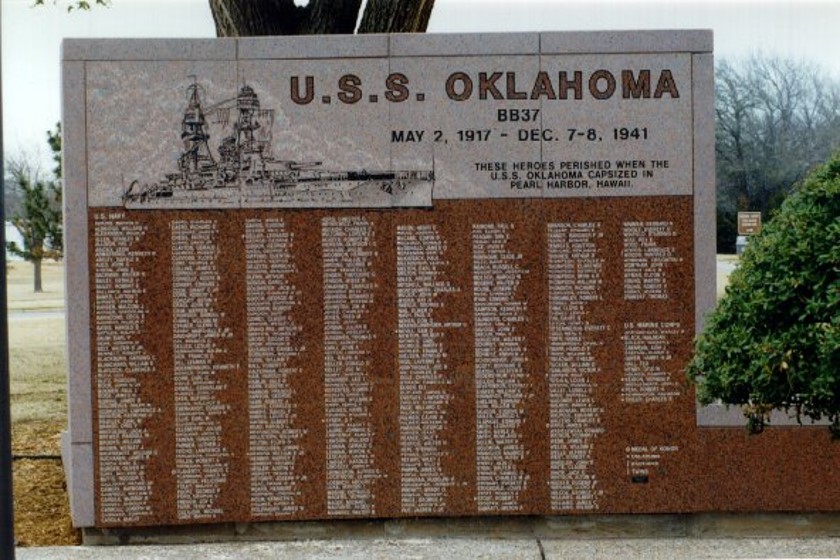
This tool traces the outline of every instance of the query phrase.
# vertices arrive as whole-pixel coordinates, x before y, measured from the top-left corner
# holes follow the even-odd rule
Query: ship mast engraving
[[[210,106],[203,105],[203,89],[194,78],[187,88],[187,105],[181,121],[181,135],[183,150],[177,161],[177,172],[169,173],[158,183],[142,184],[137,180],[133,181],[123,195],[124,206],[129,209],[226,208],[266,208],[279,207],[302,208],[343,208],[431,207],[434,182],[434,170],[329,170],[321,168],[323,163],[276,159],[271,154],[274,110],[261,108],[258,95],[252,87],[243,83],[236,96]],[[213,116],[222,124],[228,124],[232,111],[234,116],[231,134],[221,138],[215,156],[211,148],[208,117]]]

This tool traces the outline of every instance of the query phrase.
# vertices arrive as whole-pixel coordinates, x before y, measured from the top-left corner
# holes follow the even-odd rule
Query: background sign
[[[760,233],[762,224],[761,219],[761,212],[738,212],[737,221],[738,219],[738,235],[746,236]]]

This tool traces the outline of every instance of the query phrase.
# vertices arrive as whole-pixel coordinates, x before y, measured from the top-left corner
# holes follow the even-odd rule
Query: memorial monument
[[[837,464],[837,451],[824,449],[825,430],[770,430],[758,442],[739,427],[715,425],[715,411],[699,411],[683,372],[695,333],[715,301],[713,41],[708,31],[659,31],[168,40],[66,40],[63,53],[70,397],[70,429],[64,445],[74,524],[83,527],[121,527],[253,521],[396,517],[832,508],[839,491],[820,485],[805,451],[818,447]],[[784,487],[768,495],[765,485],[784,480]]]

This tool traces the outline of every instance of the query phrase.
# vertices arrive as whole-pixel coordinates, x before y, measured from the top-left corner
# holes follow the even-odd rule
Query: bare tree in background
[[[716,66],[716,134],[718,213],[718,251],[734,252],[736,215],[738,211],[761,211],[767,219],[795,186],[817,164],[824,161],[840,147],[840,84],[820,68],[802,61],[764,56],[755,56],[737,64],[724,60]]]
[[[56,179],[45,179],[32,159],[25,156],[6,158],[6,174],[5,183],[8,189],[17,195],[17,209],[11,215],[10,223],[18,230],[22,241],[21,246],[13,241],[7,242],[6,249],[11,253],[33,264],[34,278],[33,288],[36,293],[42,292],[42,260],[47,259],[60,260],[63,255],[63,241],[61,199],[61,181]]]

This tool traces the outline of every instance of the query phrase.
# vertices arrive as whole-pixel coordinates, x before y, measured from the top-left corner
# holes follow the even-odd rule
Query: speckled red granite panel
[[[117,392],[96,388],[99,512],[102,525],[177,523],[250,519],[305,519],[331,517],[656,510],[693,508],[690,489],[696,488],[694,403],[678,372],[690,350],[693,289],[691,199],[661,196],[641,205],[635,199],[439,201],[433,211],[213,211],[137,212],[108,209],[91,210],[91,268],[99,278],[122,263],[122,275],[134,276],[144,321],[131,340],[147,351],[153,366],[131,384],[96,366],[107,347],[115,313],[129,323],[132,309],[109,307],[107,285],[92,285],[94,368]],[[660,273],[645,280],[659,299],[627,300],[625,263],[640,224],[654,224],[668,235],[644,238],[651,262],[662,263]],[[577,297],[559,286],[574,281],[584,293],[578,343],[591,348],[591,359],[565,355],[557,344],[563,302]],[[129,438],[101,438],[105,410],[127,402],[118,426],[136,425]],[[594,223],[585,239],[592,250],[560,248],[556,228]],[[119,257],[103,260],[114,233],[139,232]],[[328,399],[325,385],[344,368],[364,387],[338,386]],[[126,477],[146,489],[132,502],[113,500]],[[290,333],[282,348],[254,324],[268,316],[267,328]],[[549,385],[561,374],[577,392],[562,398]],[[271,489],[287,497],[267,510],[256,496]],[[341,291],[364,296],[332,308],[331,297]],[[265,461],[250,461],[267,453],[264,443],[288,447]],[[631,334],[643,343],[641,358],[624,347]],[[261,308],[261,298],[286,298],[285,307]],[[566,410],[564,398],[584,398],[590,406]],[[553,488],[568,477],[587,488]],[[557,268],[570,263],[575,277],[560,277]],[[600,262],[594,275],[584,276],[585,262]],[[424,323],[413,310],[431,305]],[[586,368],[593,370],[576,381],[567,376]],[[257,270],[271,253],[274,269]],[[193,367],[197,363],[211,372],[207,380]],[[196,268],[191,259],[201,257],[206,264]],[[329,241],[340,237],[354,246]],[[657,395],[643,388],[653,382]]]
[[[680,374],[691,350],[693,277],[691,198],[658,196],[641,204],[636,199],[439,201],[433,211],[339,211],[130,212],[99,209],[91,212],[92,229],[110,217],[110,223],[140,224],[145,232],[128,248],[139,256],[123,273],[137,272],[145,321],[135,341],[151,355],[155,369],[136,377],[136,393],[115,382],[116,394],[96,388],[95,413],[102,415],[99,403],[143,403],[151,410],[130,434],[116,441],[102,438],[103,418],[96,415],[99,523],[106,526],[257,520],[446,515],[693,511],[715,509],[831,508],[833,496],[819,481],[823,471],[792,451],[810,445],[832,463],[837,456],[821,429],[782,429],[749,439],[738,430],[696,428],[693,394]],[[199,242],[215,246],[215,269],[198,271],[215,285],[191,304],[210,293],[210,306],[191,318],[179,344],[193,344],[185,332],[205,332],[203,319],[227,334],[212,347],[213,391],[196,384],[200,413],[189,420],[198,434],[181,436],[175,395],[173,313],[188,313],[174,301],[172,234],[177,224],[216,224]],[[268,247],[246,247],[246,230],[256,224],[281,223],[288,237],[290,309],[274,321],[295,323],[289,361],[273,354],[267,378],[288,376],[286,387],[257,393],[249,366],[247,261]],[[338,352],[360,356],[358,363],[340,362],[358,374],[353,382],[365,385],[352,400],[325,396],[325,379],[342,371],[328,370],[325,323],[326,265],[326,236],[364,235],[366,281],[344,290],[370,296],[347,305],[363,310],[338,321],[344,335],[362,326],[366,336],[339,344]],[[563,353],[555,331],[576,321],[552,322],[578,296],[557,286],[564,282],[596,286],[597,296],[582,296],[582,331],[572,340],[591,349],[591,359]],[[662,262],[660,274],[642,279],[652,298],[629,299],[628,260],[642,223],[658,235],[645,237],[648,271]],[[424,282],[436,290],[418,355],[406,350],[419,323],[401,316],[409,308],[398,300]],[[582,234],[593,252],[560,253],[557,234],[563,224],[596,224]],[[263,436],[295,450],[271,457],[275,470],[256,469],[250,461],[258,452],[249,446]],[[288,497],[274,511],[256,508],[252,476]],[[114,501],[127,480],[148,483],[146,509],[129,500]],[[251,416],[269,401],[294,437],[278,434],[278,424],[255,424]],[[92,339],[102,341],[100,315],[112,316],[93,286]],[[421,258],[421,268],[438,270],[436,277],[405,278],[408,256]],[[333,271],[352,284],[358,263],[350,260]],[[405,363],[425,364],[433,377],[423,384]],[[424,242],[405,250],[406,232],[425,232]],[[494,357],[482,353],[489,335],[514,346],[494,346]],[[507,318],[502,324],[485,322],[479,307]],[[138,405],[128,408],[118,427],[134,423]],[[560,277],[556,267],[572,261],[575,276]],[[271,271],[264,278],[276,291],[282,271]],[[584,276],[585,262],[599,262],[596,278]],[[91,269],[97,271],[97,238],[91,237]],[[557,380],[570,385],[572,394],[557,396]],[[495,259],[489,272],[478,265],[489,253]],[[406,436],[420,422],[421,442]],[[109,452],[129,449],[133,455],[115,459]],[[193,496],[208,496],[199,513]],[[94,347],[94,371],[104,347]],[[185,486],[193,469],[198,469],[198,479]],[[483,235],[497,244],[479,246]],[[330,417],[329,405],[344,411]]]

